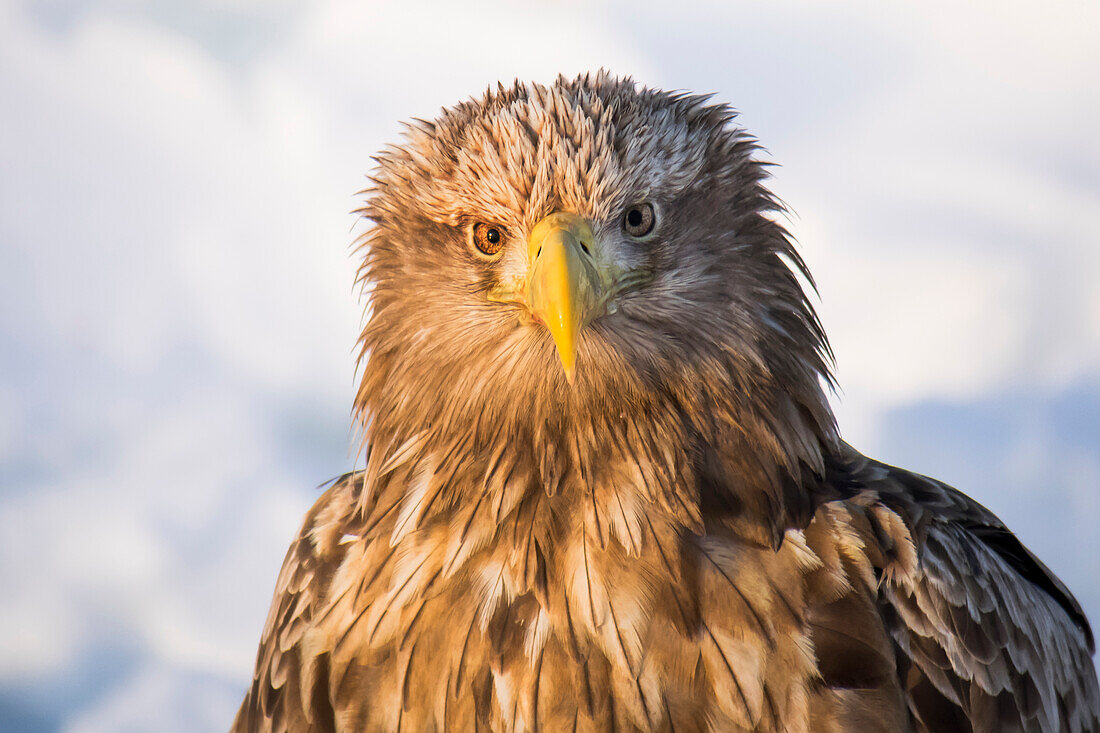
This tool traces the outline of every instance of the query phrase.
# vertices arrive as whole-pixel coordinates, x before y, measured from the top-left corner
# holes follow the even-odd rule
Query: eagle
[[[515,82],[407,125],[403,140],[379,153],[364,200],[360,282],[367,299],[355,413],[363,438],[363,468],[334,480],[308,513],[284,560],[235,731],[1099,731],[1100,702],[1089,623],[1070,591],[994,514],[950,485],[867,458],[841,439],[826,395],[833,387],[831,349],[810,301],[814,281],[779,220],[783,204],[766,189],[767,164],[730,107],[690,93],[661,91],[601,71],[544,84]]]

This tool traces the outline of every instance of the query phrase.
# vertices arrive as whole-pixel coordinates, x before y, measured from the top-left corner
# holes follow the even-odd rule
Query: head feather
[[[628,436],[642,436],[629,452],[682,503],[718,502],[734,515],[771,517],[774,541],[784,526],[808,520],[815,477],[821,474],[823,450],[838,440],[823,389],[830,383],[828,343],[797,276],[813,280],[775,215],[782,207],[762,183],[767,177],[755,140],[734,124],[736,112],[703,96],[649,89],[603,71],[546,85],[514,83],[444,110],[437,120],[407,125],[403,142],[380,153],[361,214],[374,224],[362,241],[361,274],[370,313],[360,341],[364,362],[357,408],[369,440],[397,444],[423,433],[444,446],[468,434],[472,461],[487,460],[500,440],[510,441],[539,477],[548,461],[557,477],[592,475],[594,465],[622,452]],[[535,223],[553,211],[569,211],[591,220],[599,236],[616,237],[623,207],[643,199],[654,203],[664,221],[658,238],[646,249],[629,252],[632,265],[650,274],[644,284],[621,294],[617,311],[595,321],[582,335],[577,383],[566,384],[548,334],[485,296],[500,273],[468,252],[466,233],[471,221],[492,221],[521,243]],[[671,473],[654,469],[664,451],[675,455]]]

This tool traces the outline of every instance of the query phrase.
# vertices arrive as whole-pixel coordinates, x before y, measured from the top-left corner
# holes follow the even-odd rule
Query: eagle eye
[[[494,256],[499,253],[503,247],[504,241],[504,231],[499,227],[483,223],[476,223],[473,229],[472,236],[475,247],[483,254],[487,256]]]
[[[648,203],[638,203],[628,207],[624,213],[622,223],[623,231],[632,237],[638,238],[647,235],[654,229],[655,221],[655,213],[652,205]]]

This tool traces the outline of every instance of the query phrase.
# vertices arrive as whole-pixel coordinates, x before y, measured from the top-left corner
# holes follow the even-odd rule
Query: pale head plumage
[[[363,243],[363,279],[370,297],[370,318],[362,338],[365,368],[357,405],[375,440],[406,440],[408,430],[472,430],[484,450],[501,439],[517,442],[538,460],[549,435],[616,433],[627,423],[668,451],[688,450],[689,432],[712,436],[733,427],[785,470],[769,477],[767,512],[782,516],[781,484],[806,466],[821,470],[821,445],[836,439],[821,382],[828,380],[828,345],[795,274],[809,276],[774,215],[780,207],[762,184],[766,172],[754,140],[733,124],[734,112],[699,96],[651,90],[601,73],[547,85],[515,84],[444,111],[439,120],[409,125],[405,141],[381,154],[363,214],[375,223]],[[525,321],[520,308],[492,301],[489,294],[500,282],[523,276],[527,235],[538,221],[555,211],[573,212],[590,222],[607,254],[624,271],[641,274],[636,285],[619,292],[611,309],[579,337],[576,382],[568,386],[546,329]],[[471,250],[468,232],[475,221],[499,226],[507,239],[501,257],[490,263]],[[639,243],[622,232],[623,211],[637,202],[650,202],[657,213],[656,231]]]

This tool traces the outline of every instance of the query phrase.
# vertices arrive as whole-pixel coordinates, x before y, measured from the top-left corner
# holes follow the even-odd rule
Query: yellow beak
[[[592,254],[595,242],[591,229],[587,222],[574,214],[559,212],[546,217],[534,227],[528,240],[529,270],[527,303],[537,319],[545,325],[553,337],[567,379],[571,384],[574,380],[578,333],[598,314],[603,301],[601,278]]]

